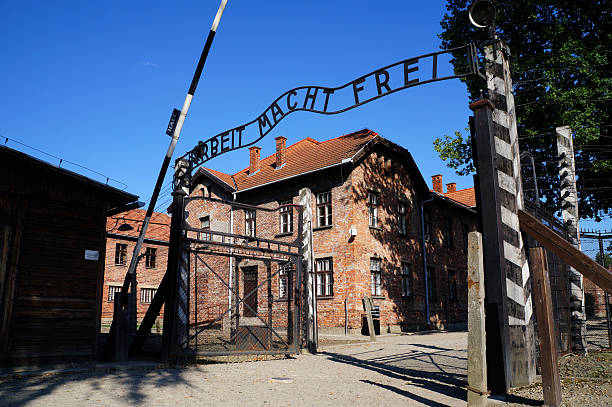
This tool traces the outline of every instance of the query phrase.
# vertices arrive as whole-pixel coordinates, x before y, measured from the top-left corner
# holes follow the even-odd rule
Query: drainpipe
[[[424,222],[424,204],[432,202],[434,198],[433,194],[429,199],[421,201],[420,208],[421,228],[422,244],[423,264],[424,270],[425,292],[426,314],[426,323],[428,329],[431,324],[430,320],[429,297],[428,275],[427,270],[427,261],[426,244]]]

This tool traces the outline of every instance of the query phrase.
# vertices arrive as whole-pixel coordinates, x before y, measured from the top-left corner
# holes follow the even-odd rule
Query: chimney
[[[249,148],[250,153],[249,174],[249,175],[253,175],[255,173],[259,170],[260,158],[260,154],[261,148],[256,146],[254,146]]]
[[[443,193],[442,176],[443,175],[440,174],[432,176],[432,182],[434,192]]]
[[[275,168],[277,169],[281,167],[286,163],[285,159],[286,147],[286,137],[280,136],[275,138],[276,142],[276,166]]]
[[[447,188],[447,193],[456,192],[456,183],[452,182],[454,183],[450,183],[446,184]]]

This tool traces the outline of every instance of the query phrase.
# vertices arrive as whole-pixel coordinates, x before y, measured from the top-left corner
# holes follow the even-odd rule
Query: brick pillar
[[[570,126],[556,127],[557,139],[557,147],[559,159],[559,171],[561,183],[562,212],[563,220],[567,228],[569,241],[580,250],[580,241],[578,203],[575,174],[575,166],[573,144]],[[583,276],[570,266],[569,272],[570,288],[571,334],[572,352],[586,352],[586,323],[584,309],[584,299]]]
[[[524,207],[520,166],[519,149],[516,116],[508,58],[511,52],[503,42],[499,42],[485,48],[487,85],[490,99],[494,107],[492,114],[497,173],[498,189],[501,206],[501,217],[503,233],[503,250],[505,269],[509,334],[511,342],[511,387],[531,384],[535,377],[535,347],[534,326],[532,316],[533,309],[531,293],[531,277],[518,221],[518,210]]]

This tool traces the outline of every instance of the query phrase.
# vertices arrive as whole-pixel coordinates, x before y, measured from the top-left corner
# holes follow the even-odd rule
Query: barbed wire
[[[107,186],[110,180],[124,186],[121,190],[125,190],[128,186],[127,184],[113,178],[107,176],[97,171],[79,164],[54,155],[35,147],[33,147],[20,141],[6,136],[0,133],[0,137],[5,139],[4,145],[6,146],[9,140],[13,142],[53,158],[60,161],[56,167],[61,168],[62,163],[67,163],[78,167],[91,172],[100,176],[106,179]]]

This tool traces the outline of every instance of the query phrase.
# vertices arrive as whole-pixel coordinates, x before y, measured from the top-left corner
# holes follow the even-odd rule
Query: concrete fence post
[[[303,269],[304,285],[305,317],[306,340],[309,350],[314,353],[317,349],[318,343],[317,323],[316,300],[314,268],[313,238],[312,233],[312,194],[309,188],[304,188],[299,191],[299,202],[303,211],[303,231],[302,235],[303,257]]]
[[[569,240],[576,248],[581,249],[580,240],[578,202],[575,173],[575,162],[571,128],[566,126],[556,128],[559,165],[559,172],[561,184],[562,214],[563,220],[567,228]],[[572,352],[586,353],[587,349],[586,342],[586,328],[583,276],[571,266],[569,270],[570,294],[571,326],[571,342]]]
[[[486,342],[484,301],[485,297],[484,280],[484,271],[482,237],[480,232],[470,232],[468,236],[468,358],[468,407],[487,406],[487,378]]]

